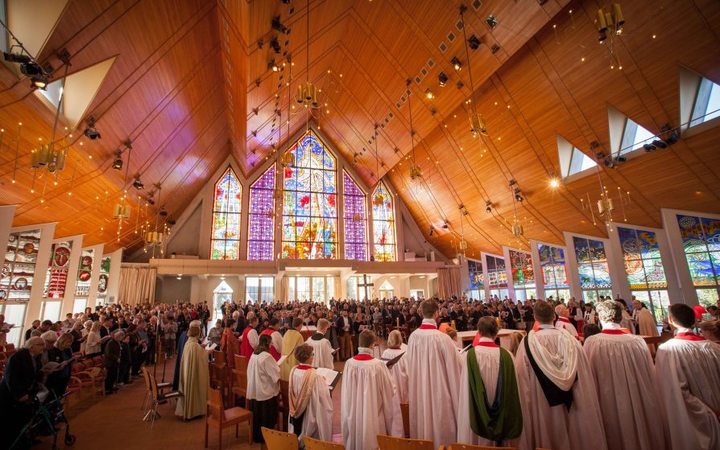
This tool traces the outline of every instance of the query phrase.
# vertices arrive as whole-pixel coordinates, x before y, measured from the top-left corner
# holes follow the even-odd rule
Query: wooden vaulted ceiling
[[[56,186],[48,176],[33,178],[28,156],[40,137],[50,138],[53,114],[10,69],[0,68],[0,121],[7,138],[0,148],[0,203],[18,205],[15,225],[57,221],[59,236],[86,233],[86,242],[130,247],[141,242],[130,221],[116,241],[117,226],[111,212],[122,192],[124,173],[111,169],[114,152],[127,137],[134,140],[129,175],[140,173],[147,190],[155,183],[162,183],[161,201],[175,217],[231,153],[246,176],[255,177],[255,169],[307,121],[306,111],[294,103],[295,86],[309,77],[322,91],[313,119],[370,187],[386,175],[430,241],[448,256],[454,256],[462,229],[472,257],[508,245],[527,248],[527,238],[561,243],[564,230],[601,236],[607,234],[581,207],[580,199],[598,194],[598,175],[584,177],[550,190],[549,177],[560,173],[555,137],[559,134],[591,156],[590,143],[596,140],[607,154],[609,147],[607,108],[613,106],[655,134],[666,123],[679,126],[678,68],[682,65],[720,83],[720,4],[711,0],[689,2],[640,0],[622,3],[626,21],[625,34],[614,46],[624,70],[611,70],[608,50],[597,43],[594,16],[609,1],[466,0],[465,26],[468,36],[476,34],[483,44],[470,54],[475,92],[471,92],[457,1],[417,0],[311,0],[309,54],[307,50],[307,0],[253,0],[71,0],[38,59],[60,67],[55,53],[64,48],[71,52],[73,72],[113,56],[118,57],[90,108],[103,138],[92,142],[82,137],[82,126],[69,137],[71,159]],[[601,169],[602,181],[632,194],[626,210],[629,223],[660,227],[660,207],[720,212],[719,128],[715,127],[684,139],[666,150],[641,155],[614,169]],[[525,227],[525,239],[512,236],[513,201],[508,182],[516,179],[526,200],[516,210]],[[469,134],[469,98],[487,120],[489,136],[478,139]],[[415,155],[412,151],[406,79],[410,79]],[[413,158],[422,170],[422,180],[411,180],[409,169]],[[285,35],[271,28],[272,18],[277,17],[291,32]],[[13,145],[19,120],[23,125],[17,161]],[[437,84],[440,71],[450,76],[444,89]],[[464,64],[458,73],[449,62],[454,55]],[[499,23],[493,30],[484,21],[492,13]],[[267,66],[273,58],[282,69],[276,73]],[[281,48],[277,54],[269,43],[274,37]],[[493,202],[493,213],[485,213],[485,201]],[[142,205],[131,188],[131,201]],[[461,219],[460,204],[470,213]],[[377,147],[373,136],[378,125]]]

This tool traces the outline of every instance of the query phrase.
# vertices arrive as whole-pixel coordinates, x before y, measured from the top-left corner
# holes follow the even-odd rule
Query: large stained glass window
[[[487,272],[487,281],[490,295],[497,297],[501,300],[508,296],[508,281],[505,262],[504,258],[490,255],[486,255]]]
[[[274,194],[276,174],[275,164],[269,168],[250,186],[248,229],[248,260],[255,260],[268,261],[273,260],[274,248],[274,231],[275,203]]]
[[[567,277],[565,262],[564,248],[543,244],[538,244],[538,250],[539,258],[542,274],[543,285],[545,298],[553,297],[555,300],[560,299],[567,300],[570,298],[569,283]]]
[[[661,259],[656,233],[649,230],[640,230],[622,227],[618,227],[618,231],[628,283],[633,295],[650,309],[659,323],[665,318],[669,299],[667,288],[667,281]]]
[[[292,259],[335,259],[337,255],[336,161],[331,153],[312,131],[308,131],[288,152],[294,162],[284,167],[283,176],[284,195],[283,200],[282,257]]]
[[[611,283],[605,247],[603,241],[578,237],[573,237],[575,254],[577,259],[580,282],[580,286],[583,293],[583,297],[586,302],[598,300],[599,296],[612,297]]]
[[[211,244],[211,260],[239,260],[240,230],[242,190],[240,182],[232,168],[229,166],[214,186],[213,214]]]
[[[41,229],[13,232],[9,236],[2,271],[0,275],[0,302],[25,302],[29,301],[34,278],[41,235]]]
[[[468,259],[469,286],[468,297],[474,300],[482,300],[485,298],[484,283],[484,275],[482,262]]]
[[[345,259],[350,260],[359,260],[363,261],[367,260],[367,217],[366,198],[363,192],[352,178],[347,172],[343,171],[344,205]]]
[[[372,196],[373,236],[374,257],[375,261],[396,261],[395,223],[395,218],[393,204],[392,195],[383,182],[380,182],[376,188]]]
[[[514,289],[515,293],[515,300],[522,301],[535,297],[536,293],[534,275],[534,271],[531,254],[529,253],[513,250],[509,250],[509,256]]]
[[[720,220],[711,218],[679,215],[677,217],[683,243],[684,251],[692,281],[695,287],[699,303],[705,306],[709,306],[716,303],[720,294]]]

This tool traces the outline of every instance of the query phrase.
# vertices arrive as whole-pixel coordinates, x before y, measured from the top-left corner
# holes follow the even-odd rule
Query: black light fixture
[[[447,230],[448,228],[449,230],[449,222],[446,218],[443,223],[442,228]]]
[[[451,63],[456,71],[460,71],[462,68],[462,64],[460,60],[455,56],[451,59]]]
[[[443,72],[440,72],[439,76],[438,74],[438,78],[439,86],[444,88],[449,80],[448,76]]]
[[[9,62],[16,63],[29,63],[33,60],[29,55],[22,53],[3,52],[4,59]]]
[[[677,129],[672,128],[669,124],[665,124],[661,129],[662,133],[661,134],[667,144],[672,145],[676,143],[680,139],[680,135]]]
[[[643,149],[644,148],[646,152],[651,152],[657,149],[656,145],[654,145],[655,140],[653,143],[647,143],[643,145]],[[663,145],[665,145],[664,142]]]
[[[135,176],[133,183],[133,187],[136,189],[141,190],[144,188],[144,184],[142,182],[140,178],[140,175],[139,174]]]
[[[469,47],[473,50],[477,50],[480,47],[481,43],[480,39],[475,35],[474,34],[469,38],[468,39],[468,43]]]
[[[34,88],[45,90],[49,81],[47,76],[46,76],[43,74],[31,77],[31,87]]]
[[[485,203],[486,208],[485,209],[486,213],[490,214],[492,211],[493,206],[492,201],[488,200]]]
[[[281,50],[281,48],[277,38],[273,38],[270,42],[270,45],[273,50],[276,54],[280,54]]]
[[[290,29],[283,24],[280,20],[280,16],[274,16],[271,22],[271,27],[275,30],[284,34],[288,34],[290,33]]]
[[[40,65],[33,61],[29,62],[20,64],[20,69],[21,73],[27,76],[34,76],[43,75],[44,73],[43,69]]]
[[[168,212],[165,208],[163,205],[158,213],[160,217],[166,217],[168,216]]]
[[[276,63],[274,59],[271,59],[268,63],[268,69],[270,69],[274,72],[278,72],[279,71],[279,67]]]
[[[651,145],[661,149],[664,149],[668,147],[668,144],[662,140],[656,139],[654,140],[653,140]]]
[[[120,150],[116,150],[115,155],[115,157],[112,164],[112,168],[116,170],[122,170],[123,166],[122,151]]]
[[[434,233],[434,227],[430,226],[432,227],[430,227],[429,236],[432,237]]]
[[[89,116],[86,122],[87,124],[83,134],[89,139],[94,140],[101,139],[101,135],[99,131],[95,127],[95,119],[93,116]]]
[[[493,29],[498,25],[498,21],[496,17],[495,16],[491,14],[485,19],[485,21],[490,28]]]

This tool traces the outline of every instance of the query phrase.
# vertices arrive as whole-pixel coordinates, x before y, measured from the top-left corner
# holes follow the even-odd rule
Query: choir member
[[[390,367],[391,375],[398,391],[399,399],[401,404],[408,404],[406,359],[403,355],[397,362]],[[403,343],[402,335],[400,331],[396,329],[390,332],[387,339],[387,348],[382,354],[381,359],[388,361],[394,359],[404,354],[407,350],[407,345]]]
[[[461,367],[461,357],[452,338],[437,329],[438,305],[434,300],[425,300],[420,307],[424,318],[420,327],[410,335],[407,352],[403,358],[407,359],[408,393],[410,432],[412,438],[432,440],[435,447],[453,442],[456,437],[458,401],[458,391]]]
[[[332,369],[333,367],[333,349],[331,343],[325,336],[330,325],[329,321],[323,318],[318,320],[317,325],[317,331],[312,336],[307,339],[306,344],[310,345],[314,349],[314,354],[312,366],[316,368],[321,367]]]
[[[243,332],[240,344],[240,354],[249,359],[252,355],[259,342],[259,336],[257,331],[258,319],[254,314],[248,314],[248,321],[249,325],[243,330]]]
[[[622,318],[622,305],[614,300],[607,300],[597,305],[597,314],[603,329],[601,333],[586,339],[584,347],[598,390],[598,398],[609,448],[621,450],[646,450],[663,449],[665,445],[663,414],[659,414],[660,404],[654,385],[655,371],[650,352],[643,338],[632,334],[620,326]]]
[[[280,390],[279,382],[280,376],[280,369],[275,360],[269,352],[271,337],[266,335],[260,337],[258,344],[249,360],[247,371],[248,382],[246,395],[249,402],[249,407],[253,414],[253,440],[260,443],[264,442],[260,427],[274,428],[277,420],[278,397]]]
[[[289,397],[288,401],[289,405],[288,432],[297,434],[300,440],[306,436],[325,441],[331,441],[332,435],[333,404],[328,385],[322,377],[317,374],[313,366],[313,349],[310,345],[304,344],[295,349],[294,355],[298,363],[291,371],[288,391]]]
[[[633,304],[634,309],[633,316],[638,328],[638,334],[642,336],[648,336],[652,337],[659,336],[656,322],[651,312],[647,309],[643,303],[634,299]]]
[[[513,445],[510,441],[518,438],[522,431],[523,423],[513,359],[511,353],[494,343],[498,332],[497,321],[491,317],[481,317],[478,322],[478,329],[480,336],[478,344],[463,354],[458,413],[457,442],[484,446],[505,445]]]
[[[343,384],[341,398],[341,428],[346,450],[374,450],[378,448],[377,435],[384,434],[402,437],[403,427],[398,396],[385,362],[371,356],[375,345],[376,337],[372,331],[366,329],[360,333],[358,341],[358,354],[346,362],[343,377]]]
[[[586,357],[578,340],[568,333],[553,326],[554,312],[551,305],[544,301],[537,301],[533,311],[538,330],[529,332],[516,354],[515,363],[523,417],[523,429],[518,447],[522,450],[541,447],[557,450],[587,449],[585,450],[606,449],[607,445],[597,398],[595,383]]]
[[[578,337],[578,333],[576,328],[569,319],[570,315],[570,311],[564,304],[560,304],[555,307],[555,312],[557,316],[557,321],[554,326],[558,329],[563,329],[567,331],[575,337]]]
[[[656,356],[656,384],[662,400],[669,425],[670,445],[672,449],[720,449],[720,421],[718,417],[720,408],[720,346],[692,332],[695,321],[695,313],[690,306],[683,304],[673,304],[668,308],[669,316],[669,323],[676,333],[674,338],[659,346]]]

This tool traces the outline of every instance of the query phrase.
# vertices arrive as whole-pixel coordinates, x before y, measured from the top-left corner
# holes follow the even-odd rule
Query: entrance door
[[[217,320],[222,318],[222,307],[225,302],[232,302],[233,298],[233,291],[231,287],[223,280],[213,291],[214,295],[213,302],[214,309],[213,314],[213,321]]]
[[[392,285],[391,285],[387,280],[383,282],[379,288],[379,298],[382,299],[392,299],[394,294],[394,290]]]

